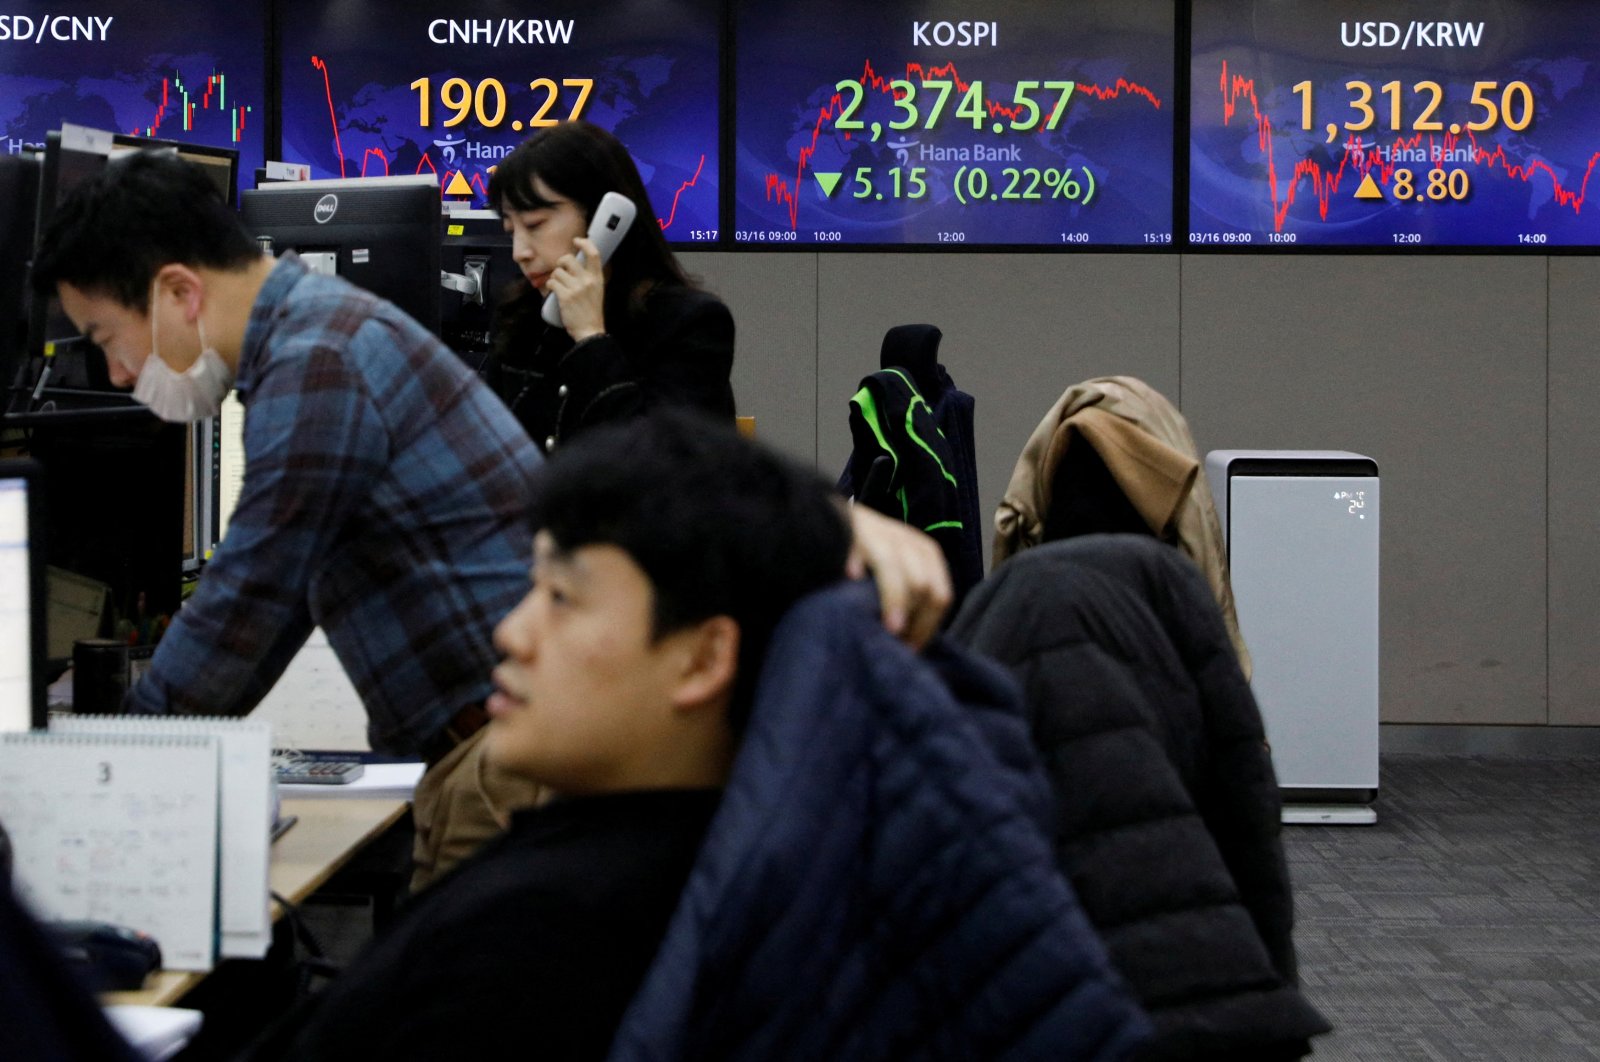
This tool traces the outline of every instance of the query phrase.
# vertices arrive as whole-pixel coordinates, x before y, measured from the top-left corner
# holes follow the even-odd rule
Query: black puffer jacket
[[[1309,1039],[1330,1026],[1299,994],[1292,938],[1292,899],[1280,837],[1280,800],[1260,717],[1205,579],[1181,553],[1146,536],[1095,535],[1040,546],[1012,557],[973,592],[950,631],[953,639],[1010,665],[1024,684],[1034,739],[1056,791],[1058,858],[1113,958],[1156,1023],[1157,1035],[1140,1059],[1288,1059],[1306,1054]]]

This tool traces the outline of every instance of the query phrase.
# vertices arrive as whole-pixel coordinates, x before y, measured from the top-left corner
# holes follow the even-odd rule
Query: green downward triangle
[[[814,171],[814,176],[822,190],[825,197],[831,197],[842,176],[842,172],[835,172],[827,173]]]

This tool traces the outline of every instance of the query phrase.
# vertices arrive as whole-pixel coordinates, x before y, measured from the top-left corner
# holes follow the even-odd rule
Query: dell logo
[[[338,197],[331,193],[320,198],[315,205],[313,213],[314,220],[319,224],[328,223],[334,216],[338,207]]]

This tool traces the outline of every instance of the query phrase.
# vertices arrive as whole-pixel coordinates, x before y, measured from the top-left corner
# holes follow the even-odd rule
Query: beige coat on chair
[[[1250,657],[1239,630],[1229,580],[1227,555],[1220,524],[1192,436],[1184,417],[1164,396],[1133,376],[1095,378],[1070,387],[1053,406],[1027,441],[995,517],[996,532],[991,569],[1020,550],[1040,544],[1058,464],[1076,437],[1091,445],[1154,535],[1175,543],[1203,572],[1218,603],[1245,677],[1251,674]]]

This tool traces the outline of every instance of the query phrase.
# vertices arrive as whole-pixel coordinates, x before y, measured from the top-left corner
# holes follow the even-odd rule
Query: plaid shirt
[[[527,515],[540,456],[512,415],[455,355],[397,309],[344,281],[313,274],[291,253],[278,262],[256,299],[243,343],[236,385],[247,412],[243,435],[246,470],[237,509],[199,585],[160,643],[147,675],[128,692],[126,710],[236,716],[252,710],[279,677],[314,627],[320,624],[366,706],[372,747],[388,753],[416,753],[461,707],[483,700],[491,690],[492,629],[528,588],[532,532]]]

